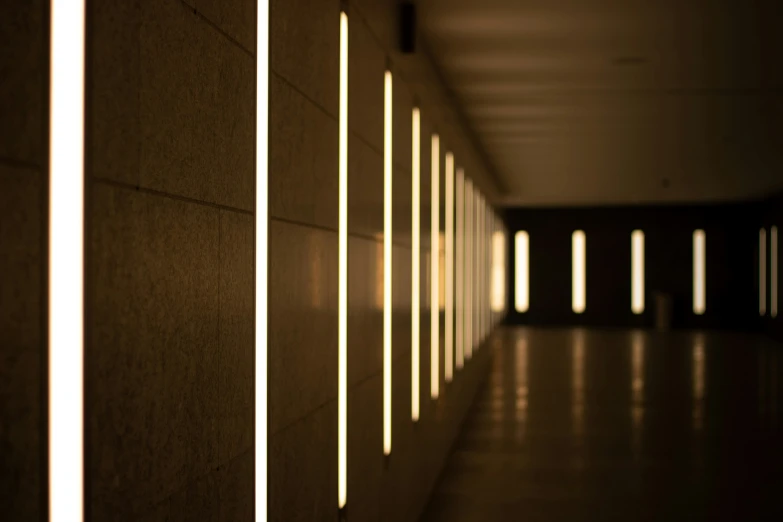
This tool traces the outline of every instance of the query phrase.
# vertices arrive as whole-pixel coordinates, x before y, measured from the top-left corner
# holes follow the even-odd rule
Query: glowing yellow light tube
[[[83,433],[84,291],[84,105],[85,49],[85,0],[51,0],[50,136],[49,283],[49,518],[52,522],[83,521],[83,491],[84,475]]]
[[[776,226],[772,226],[770,232],[770,314],[773,318],[777,317],[778,311],[778,230]]]
[[[693,310],[696,315],[700,315],[704,314],[706,306],[706,284],[705,279],[706,265],[706,239],[704,230],[696,230],[693,234]]]
[[[586,307],[586,291],[585,287],[586,271],[585,265],[586,257],[586,239],[583,231],[577,230],[572,235],[572,308],[575,313],[579,314],[583,313]]]
[[[453,375],[454,333],[454,290],[453,286],[454,276],[454,160],[452,152],[447,152],[445,159],[445,201],[446,205],[445,212],[445,303],[444,348],[444,378],[447,383],[452,381]]]
[[[761,228],[759,231],[759,312],[761,316],[766,315],[767,301],[767,247],[767,236],[765,228]]]
[[[529,308],[529,237],[527,231],[518,231],[515,235],[515,311],[522,313],[527,312]],[[502,234],[499,239],[502,241]],[[503,306],[501,301],[500,306]]]
[[[465,323],[464,344],[464,358],[469,361],[472,357],[473,345],[473,332],[472,328],[473,320],[473,254],[475,250],[473,234],[473,205],[474,201],[472,181],[466,178],[465,185],[465,256],[465,312],[464,319]]]
[[[346,12],[340,12],[340,44],[338,150],[338,190],[339,194],[338,209],[338,507],[342,509],[346,505],[347,495],[347,289],[348,239],[347,235],[348,181],[348,20]]]
[[[384,294],[383,329],[384,333],[383,354],[384,365],[383,372],[383,443],[384,455],[389,455],[391,451],[392,436],[391,428],[392,360],[392,189],[392,75],[390,71],[386,71],[385,75],[384,116]]]
[[[644,312],[645,304],[644,269],[644,233],[640,230],[632,231],[632,300],[631,306],[633,314],[640,314]]]
[[[458,370],[463,368],[464,362],[464,247],[464,171],[459,167],[456,172],[456,242],[456,326],[455,330],[456,344],[455,365]]]
[[[439,215],[440,208],[439,185],[439,164],[440,152],[439,135],[433,134],[431,144],[431,232],[430,236],[431,246],[431,312],[430,316],[431,324],[431,369],[430,388],[431,398],[437,399],[439,395],[439,304],[439,284],[440,276],[439,271],[440,251],[439,238],[440,234]]]
[[[255,318],[256,324],[255,341],[255,522],[265,522],[267,518],[267,477],[268,429],[267,423],[268,401],[267,387],[268,383],[268,318],[267,313],[268,291],[268,135],[269,105],[268,82],[269,60],[269,0],[259,0],[257,8],[257,47],[256,156],[256,217],[255,296]]]
[[[414,422],[418,421],[420,413],[420,322],[421,310],[420,287],[420,272],[421,268],[420,257],[420,162],[420,108],[414,107],[412,115],[412,323],[411,376],[411,417]]]

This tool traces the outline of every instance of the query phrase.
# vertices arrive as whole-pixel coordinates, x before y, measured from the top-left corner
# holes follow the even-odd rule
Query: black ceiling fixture
[[[400,5],[400,49],[402,53],[410,54],[415,52],[416,48],[416,7],[414,1],[402,1]]]

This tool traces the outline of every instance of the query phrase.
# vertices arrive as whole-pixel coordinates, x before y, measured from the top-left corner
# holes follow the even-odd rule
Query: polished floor
[[[641,331],[519,328],[505,330],[494,339],[492,367],[487,382],[477,398],[422,520],[428,522],[598,520],[613,521],[684,520],[783,520],[783,346],[764,338],[740,334],[687,332],[658,333]]]

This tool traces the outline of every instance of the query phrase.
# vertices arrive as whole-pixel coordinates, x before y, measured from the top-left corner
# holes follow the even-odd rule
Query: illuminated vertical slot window
[[[456,317],[455,338],[456,342],[455,353],[455,365],[457,369],[463,368],[464,362],[464,334],[463,330],[464,296],[464,172],[460,167],[456,173],[456,257],[455,284],[456,304]]]
[[[439,164],[440,150],[439,135],[433,134],[431,142],[431,235],[431,288],[430,311],[431,349],[431,365],[430,388],[431,398],[437,399],[439,395],[439,314],[440,305],[439,284],[440,276],[439,272],[440,250],[439,240],[440,234],[439,214],[440,210],[439,181]]]
[[[640,230],[636,230],[632,232],[631,240],[632,246],[632,291],[631,306],[633,314],[639,314],[643,313],[645,308],[644,263],[644,233]]]
[[[348,160],[348,120],[348,18],[345,12],[340,13],[339,107],[338,130],[338,276],[338,508],[345,508],[347,497],[347,274],[347,256]]]
[[[447,152],[445,159],[445,238],[445,300],[444,365],[444,377],[446,382],[451,382],[453,377],[454,337],[454,290],[453,286],[454,280],[454,158],[452,152]]]
[[[492,295],[491,306],[493,312],[498,313],[502,311],[503,307],[503,302],[505,298],[504,279],[503,269],[504,271],[503,259],[504,253],[503,234],[496,228],[492,235]]]
[[[767,309],[767,236],[765,228],[761,228],[759,231],[759,314],[762,316],[766,315]]]
[[[773,318],[777,317],[778,311],[778,230],[776,226],[770,228],[770,314]]]
[[[518,231],[515,235],[515,311],[522,313],[527,312],[529,308],[529,234],[525,231]],[[502,241],[502,235],[499,240]]]
[[[474,351],[479,348],[480,330],[479,318],[480,316],[480,288],[479,284],[480,278],[480,256],[478,255],[480,246],[480,223],[479,218],[480,214],[479,201],[480,193],[477,188],[474,192],[473,211],[473,221],[472,225],[473,229],[473,242],[472,255],[473,259],[472,278],[473,290],[472,288],[473,306],[472,312],[473,322],[472,330],[473,334]]]
[[[706,273],[706,239],[704,230],[699,229],[693,232],[693,310],[696,315],[700,315],[704,314],[706,306]]]
[[[418,421],[420,410],[420,320],[421,312],[420,289],[420,274],[421,268],[420,255],[420,110],[416,106],[412,113],[412,295],[412,328],[411,371],[411,415],[414,422]]]
[[[269,58],[269,0],[260,0],[257,7],[257,39],[256,164],[256,218],[255,295],[255,319],[256,325],[255,336],[255,502],[255,518],[258,522],[267,521],[267,482],[268,428],[267,424],[268,400],[267,390],[268,382],[268,319],[267,314],[268,292],[268,141],[269,101],[268,84]]]
[[[84,515],[83,500],[84,467],[83,438],[84,290],[84,142],[85,0],[52,0],[51,5],[50,135],[49,244],[49,502],[50,520],[54,522],[81,521]]]
[[[383,374],[383,447],[384,455],[389,455],[391,451],[392,437],[391,427],[392,365],[392,196],[393,190],[392,181],[392,73],[386,70],[384,80],[384,299],[383,322],[384,339],[383,346],[383,359],[384,363]]]
[[[464,322],[464,356],[467,360],[471,359],[473,346],[472,322],[473,306],[472,301],[473,287],[472,282],[473,272],[472,268],[474,247],[473,242],[473,191],[472,182],[466,178],[465,197],[465,233],[466,237],[465,242],[466,246],[465,251],[465,293]]]
[[[572,308],[575,313],[580,314],[584,312],[586,307],[586,241],[585,232],[578,230],[572,234]]]

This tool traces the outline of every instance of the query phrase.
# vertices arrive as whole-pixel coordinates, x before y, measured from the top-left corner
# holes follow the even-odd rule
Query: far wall
[[[655,319],[655,292],[666,292],[673,296],[673,328],[707,328],[741,330],[758,330],[762,324],[758,312],[758,230],[761,213],[759,204],[723,204],[690,206],[629,206],[623,207],[508,209],[506,213],[510,242],[509,313],[506,322],[514,324],[557,325],[580,325],[606,327],[653,327]],[[530,307],[527,313],[517,313],[514,308],[515,273],[514,234],[519,230],[526,230],[530,237]],[[571,233],[579,228],[586,233],[586,311],[576,315],[571,308]],[[645,312],[639,316],[631,312],[631,232],[640,228],[645,233]],[[692,312],[692,287],[693,281],[692,236],[694,229],[704,229],[706,234],[706,313],[699,317]]]

